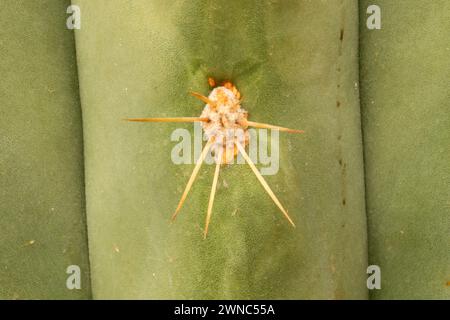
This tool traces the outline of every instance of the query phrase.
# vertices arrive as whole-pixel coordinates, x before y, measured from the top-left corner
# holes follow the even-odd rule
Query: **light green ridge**
[[[372,291],[372,297],[378,299],[450,299],[450,218],[450,47],[450,2],[443,0],[428,1],[422,0],[360,1],[361,31],[361,94],[363,117],[369,233],[370,263],[381,266],[382,289]],[[365,27],[366,9],[370,4],[378,4],[382,13],[382,30],[369,30]]]
[[[77,299],[90,298],[89,267],[87,249],[84,196],[82,130],[73,31],[67,30],[65,22],[69,1],[49,0],[31,1],[3,0],[0,5],[0,47],[0,73],[2,77],[0,84],[0,265],[0,299]],[[78,265],[81,269],[81,290],[68,290],[66,286],[66,268],[70,265]]]
[[[94,298],[205,298],[346,299],[367,297],[366,279],[367,253],[362,154],[358,90],[358,30],[356,1],[113,1],[94,1],[76,0],[82,11],[82,27],[76,34],[85,141],[86,184],[90,255]],[[280,169],[277,174],[265,177],[298,225],[296,229],[291,227],[261,187],[247,165],[231,165],[221,170],[208,238],[203,241],[202,233],[214,168],[208,165],[203,167],[176,222],[171,225],[169,221],[194,165],[174,165],[170,156],[175,143],[169,139],[173,129],[181,127],[193,131],[193,124],[140,124],[121,121],[127,117],[199,116],[203,105],[187,94],[190,89],[208,94],[207,76],[234,81],[244,96],[243,107],[249,111],[251,120],[307,130],[305,135],[280,133]]]

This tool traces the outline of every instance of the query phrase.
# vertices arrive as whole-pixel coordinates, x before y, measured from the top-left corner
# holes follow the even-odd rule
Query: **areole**
[[[210,150],[214,153],[216,165],[208,206],[205,224],[204,234],[204,238],[206,238],[211,217],[213,204],[216,191],[218,178],[221,165],[230,163],[240,152],[250,167],[263,187],[291,225],[295,227],[293,220],[290,217],[245,150],[249,140],[248,128],[250,127],[276,130],[293,133],[304,133],[304,131],[286,128],[274,125],[249,121],[247,111],[241,107],[241,94],[231,82],[227,81],[223,82],[220,86],[216,86],[216,82],[213,78],[209,78],[208,83],[213,89],[207,97],[197,92],[191,92],[191,95],[206,103],[200,117],[154,118],[131,118],[125,120],[136,122],[200,122],[208,140],[196,164],[175,211],[172,217],[172,221],[176,218],[194,182],[202,164]]]

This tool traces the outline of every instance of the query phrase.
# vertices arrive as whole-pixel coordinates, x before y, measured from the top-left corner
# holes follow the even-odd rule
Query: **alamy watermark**
[[[370,290],[376,289],[379,290],[381,289],[381,268],[377,265],[371,265],[367,267],[367,274],[369,275],[367,279],[367,288]]]
[[[71,5],[67,7],[66,13],[71,15],[67,18],[66,23],[66,25],[69,30],[80,29],[81,29],[81,10],[79,6],[75,5]]]
[[[249,129],[245,132],[240,129],[235,130],[229,130],[227,136],[223,138],[226,141],[217,141],[217,143],[229,146],[234,144],[235,139],[242,141],[243,139],[238,137],[248,134],[248,140],[249,156],[254,163],[261,165],[260,171],[262,175],[275,175],[279,170],[279,133],[277,130],[257,129]],[[194,122],[194,130],[192,135],[191,131],[183,128],[177,128],[172,132],[170,137],[172,142],[177,142],[171,150],[171,159],[174,164],[193,164],[199,159],[202,149],[202,145],[205,138],[201,124]],[[245,160],[239,152],[229,163],[238,164],[245,164]],[[215,163],[215,159],[213,153],[209,152],[205,160],[206,165]]]
[[[369,30],[380,30],[381,28],[381,8],[377,5],[371,5],[367,8],[366,13],[370,15],[369,16],[366,21],[366,25]]]
[[[77,290],[81,289],[81,270],[79,266],[77,265],[71,265],[67,267],[66,272],[69,275],[66,280],[66,285],[67,289],[72,290],[77,289]]]

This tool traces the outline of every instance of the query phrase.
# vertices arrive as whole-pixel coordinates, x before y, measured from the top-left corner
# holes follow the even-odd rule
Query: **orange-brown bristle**
[[[228,89],[231,90],[233,90],[231,89],[235,86],[229,81],[227,81],[223,83],[223,86]]]
[[[214,78],[210,77],[208,79],[208,83],[210,87],[214,87],[216,86],[216,82],[215,82]]]

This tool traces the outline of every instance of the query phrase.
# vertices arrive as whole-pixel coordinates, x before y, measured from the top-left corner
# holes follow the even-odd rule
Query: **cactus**
[[[450,70],[450,46],[448,42],[450,34],[450,2],[443,0],[433,1],[411,0],[395,1],[381,0],[376,2],[382,10],[382,30],[370,31],[365,28],[366,9],[372,2],[361,1],[361,91],[364,137],[370,263],[381,267],[382,289],[372,291],[372,298],[389,299],[449,299],[450,261],[449,249],[450,181],[450,116],[450,91],[448,77]]]
[[[450,70],[448,38],[450,29],[448,1],[401,0],[376,2],[382,11],[382,30],[366,29],[368,1],[344,1],[224,1],[187,0],[174,2],[159,0],[108,1],[73,0],[82,10],[82,27],[74,34],[65,28],[66,9],[71,1],[47,0],[36,2],[20,0],[0,4],[0,19],[6,21],[0,35],[0,44],[9,50],[0,51],[0,109],[0,172],[1,192],[0,299],[37,299],[140,298],[163,299],[368,299],[366,280],[367,263],[381,266],[382,289],[370,291],[374,299],[423,298],[449,299],[448,216],[450,212],[449,135],[449,91],[446,78]],[[302,136],[269,131],[267,142],[276,168],[272,175],[259,176],[255,168],[240,164],[202,165],[186,197],[177,204],[195,165],[173,163],[175,129],[194,134],[194,125],[179,120],[206,122],[204,115],[211,111],[211,89],[223,85],[241,102],[239,125],[263,127],[267,124],[304,130]],[[69,290],[65,287],[68,265],[80,266],[82,290]],[[198,138],[191,136],[189,158],[194,163],[203,148]],[[252,156],[246,136],[242,144],[230,150]],[[130,123],[123,119],[142,120],[167,123]],[[250,142],[266,140],[250,131]],[[172,124],[167,117],[184,117]],[[267,163],[256,163],[263,173]],[[174,210],[178,219],[169,223]]]
[[[84,196],[83,154],[81,116],[76,67],[73,32],[64,28],[68,1],[43,1],[3,1],[0,5],[0,19],[2,23],[0,34],[0,72],[2,76],[0,83],[0,199],[0,299],[86,299],[91,297],[86,232]],[[78,265],[81,271],[81,290],[68,290],[66,286],[66,268],[71,265]]]
[[[366,298],[368,293],[365,284],[367,260],[366,228],[364,207],[362,153],[358,92],[354,85],[358,80],[357,41],[357,1],[319,3],[306,1],[269,2],[253,1],[181,1],[174,3],[159,1],[107,2],[109,1],[73,1],[83,8],[83,28],[76,31],[85,142],[87,213],[93,292],[94,298],[339,298]],[[137,124],[120,121],[125,118],[150,117],[199,116],[204,106],[186,93],[194,90],[206,96],[210,89],[207,82],[208,76],[234,82],[244,96],[242,105],[249,113],[249,119],[305,130],[305,135],[280,134],[280,158],[279,173],[265,178],[296,222],[295,230],[288,224],[247,166],[234,164],[221,169],[208,238],[203,240],[202,231],[215,166],[204,165],[175,223],[169,221],[193,167],[189,165],[174,165],[170,156],[174,143],[170,139],[171,132],[180,126],[192,131],[192,124]]]

